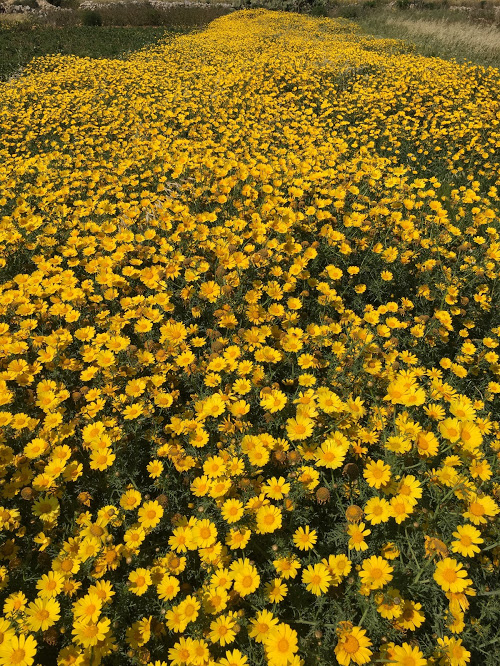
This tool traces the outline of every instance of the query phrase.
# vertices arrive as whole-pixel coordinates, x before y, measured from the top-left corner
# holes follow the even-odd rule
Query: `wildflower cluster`
[[[402,666],[497,664],[500,468],[500,371],[498,151],[500,144],[500,82],[498,71],[409,55],[399,42],[363,37],[351,23],[257,10],[239,12],[214,21],[206,32],[177,38],[118,62],[57,56],[37,59],[18,80],[0,85],[1,162],[0,287],[0,665],[286,666],[378,663]]]

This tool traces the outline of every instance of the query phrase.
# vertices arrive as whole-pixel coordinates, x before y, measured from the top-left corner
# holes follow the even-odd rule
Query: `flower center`
[[[346,639],[343,644],[343,650],[349,654],[353,654],[357,652],[360,646],[359,642],[354,636],[350,635],[346,638]]]
[[[449,583],[453,583],[457,580],[457,576],[455,570],[450,568],[444,570],[443,575],[444,580],[445,580]]]
[[[470,513],[471,513],[476,516],[483,516],[485,512],[484,508],[481,504],[477,502],[473,502],[470,506]]]
[[[277,645],[278,650],[282,653],[284,653],[288,652],[289,648],[289,641],[284,637],[279,640],[279,641]]]
[[[16,649],[18,650],[13,651],[13,652],[10,657],[10,662],[13,664],[18,664],[22,663],[25,659],[25,650],[21,648]]]

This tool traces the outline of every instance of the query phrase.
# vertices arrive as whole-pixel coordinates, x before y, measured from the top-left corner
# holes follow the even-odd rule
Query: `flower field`
[[[33,60],[20,77],[0,84],[0,666],[325,666],[371,664],[406,666],[497,666],[500,662],[500,419],[500,224],[499,219],[500,71],[413,55],[401,42],[364,37],[351,22],[252,9],[217,19],[203,32],[167,39],[122,61],[51,55]]]

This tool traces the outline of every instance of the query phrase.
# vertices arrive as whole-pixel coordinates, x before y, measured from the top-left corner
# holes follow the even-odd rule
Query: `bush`
[[[101,15],[99,11],[93,10],[85,10],[81,12],[81,19],[82,25],[87,26],[103,26],[103,20]]]
[[[100,5],[98,12],[101,21],[99,25],[112,26],[163,26],[170,27],[175,26],[184,28],[205,25],[216,18],[233,11],[229,8],[206,5],[180,5],[175,6],[169,5],[162,7],[156,4],[154,5],[146,1],[140,2],[118,2]]]
[[[33,9],[37,9],[39,6],[37,0],[15,0],[13,4],[14,6],[29,7]]]

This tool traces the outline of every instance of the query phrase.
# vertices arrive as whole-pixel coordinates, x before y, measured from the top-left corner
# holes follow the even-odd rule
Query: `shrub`
[[[81,12],[81,19],[82,25],[87,26],[103,26],[103,20],[101,15],[99,11],[93,10],[85,10]]]

